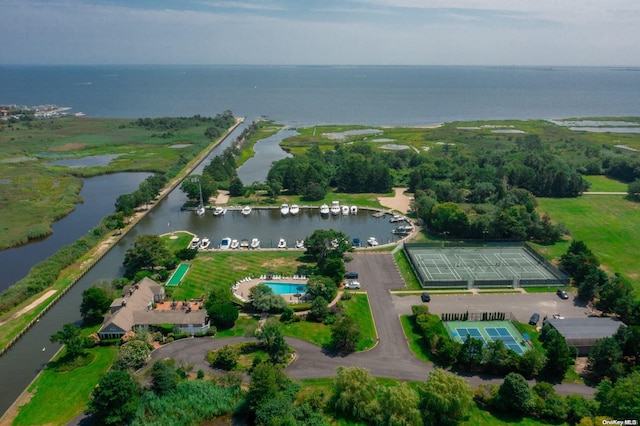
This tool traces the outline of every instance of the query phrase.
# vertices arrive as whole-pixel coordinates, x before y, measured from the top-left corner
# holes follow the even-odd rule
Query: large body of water
[[[242,67],[168,66],[14,67],[2,66],[0,70],[0,104],[36,105],[57,104],[94,117],[130,117],[213,115],[228,109],[250,121],[263,116],[293,127],[320,124],[427,125],[450,121],[484,119],[523,119],[619,116],[640,116],[640,71],[602,68],[544,68],[438,67]],[[258,212],[247,218],[196,216],[179,211],[185,195],[175,190],[100,262],[16,345],[0,359],[0,375],[3,379],[3,389],[0,393],[0,412],[4,412],[18,395],[43,367],[58,346],[49,343],[49,336],[68,322],[78,322],[81,292],[96,281],[120,276],[123,256],[137,234],[185,228],[210,238],[216,243],[222,238],[261,238],[264,244],[282,236],[290,240],[299,238],[313,227],[343,229],[362,239],[376,235],[381,243],[391,238],[387,222],[374,223],[365,213],[356,217],[322,219],[314,212],[287,219],[272,217],[276,212]],[[285,154],[277,150],[277,137],[256,149],[263,150],[240,174],[246,184],[263,179],[271,162]],[[89,208],[68,221],[71,227],[75,224],[81,234],[96,224],[106,212],[96,209],[86,193],[84,206]],[[90,191],[99,197],[110,187],[120,194],[131,190],[117,177]],[[13,261],[0,258],[2,272],[9,270]],[[21,247],[26,258],[35,245]],[[229,227],[230,223],[242,223],[242,227]]]

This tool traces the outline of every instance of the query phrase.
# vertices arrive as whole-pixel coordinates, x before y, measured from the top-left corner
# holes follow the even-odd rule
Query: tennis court
[[[183,280],[191,265],[189,264],[180,264],[176,269],[167,282],[165,286],[178,286],[182,280]]]
[[[460,343],[464,343],[468,337],[480,340],[485,344],[492,341],[502,340],[506,347],[519,354],[521,354],[530,349],[524,338],[510,322],[506,321],[449,321],[444,323],[447,330],[452,338]]]
[[[415,272],[424,287],[436,286],[447,287],[466,287],[487,285],[502,286],[513,286],[519,283],[524,285],[533,283],[549,285],[557,284],[561,277],[560,272],[549,266],[543,259],[534,257],[532,253],[522,246],[474,247],[443,247],[437,248],[406,244],[405,249]]]

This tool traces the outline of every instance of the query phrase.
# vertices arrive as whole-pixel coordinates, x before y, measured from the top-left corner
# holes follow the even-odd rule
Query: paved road
[[[343,356],[328,352],[316,345],[299,339],[287,337],[286,342],[296,350],[297,359],[286,368],[287,374],[296,379],[326,377],[335,377],[338,366],[360,366],[369,370],[373,376],[393,378],[410,381],[426,381],[430,372],[434,367],[417,359],[410,351],[398,318],[410,304],[422,303],[415,296],[393,297],[388,290],[402,288],[403,282],[391,253],[359,253],[351,255],[354,260],[346,266],[348,270],[358,272],[362,288],[368,295],[379,339],[378,343],[372,350]],[[179,340],[164,346],[152,353],[152,360],[162,359],[171,357],[178,361],[194,367],[194,371],[201,369],[208,373],[212,370],[205,358],[209,350],[218,348],[226,344],[234,344],[252,340],[244,337],[212,339],[207,338]],[[577,384],[560,384],[555,386],[557,392],[564,395],[571,394],[579,394],[592,397],[595,389]],[[484,375],[466,375],[465,378],[471,386],[476,387],[482,384],[502,384],[502,379],[494,376]],[[504,300],[495,299],[494,310],[504,310]],[[557,296],[549,293],[535,296],[549,299]],[[531,296],[526,294],[509,294],[510,298]],[[498,295],[470,295],[470,297],[494,297]],[[455,305],[461,304],[454,298],[446,299]]]

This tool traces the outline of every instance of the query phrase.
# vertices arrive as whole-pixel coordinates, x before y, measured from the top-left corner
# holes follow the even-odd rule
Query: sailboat
[[[197,216],[201,216],[205,214],[205,209],[203,201],[202,191],[201,187],[201,183],[199,181],[199,187],[200,203],[196,211]]]

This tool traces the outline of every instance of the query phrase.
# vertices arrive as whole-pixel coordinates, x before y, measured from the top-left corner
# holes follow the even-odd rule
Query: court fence
[[[510,312],[470,312],[466,311],[461,313],[446,313],[440,314],[441,321],[445,322],[450,321],[497,321],[512,321],[516,320],[515,316]]]
[[[403,248],[410,265],[423,288],[463,289],[482,288],[506,288],[529,287],[548,287],[558,285],[569,285],[570,278],[533,249],[528,243],[511,241],[499,242],[494,241],[483,244],[476,241],[464,242],[455,241],[433,243],[404,243]],[[413,255],[413,250],[422,248],[433,249],[466,248],[471,248],[475,247],[502,248],[512,247],[521,248],[556,278],[552,279],[524,279],[490,280],[471,279],[467,280],[432,280],[428,278]]]

